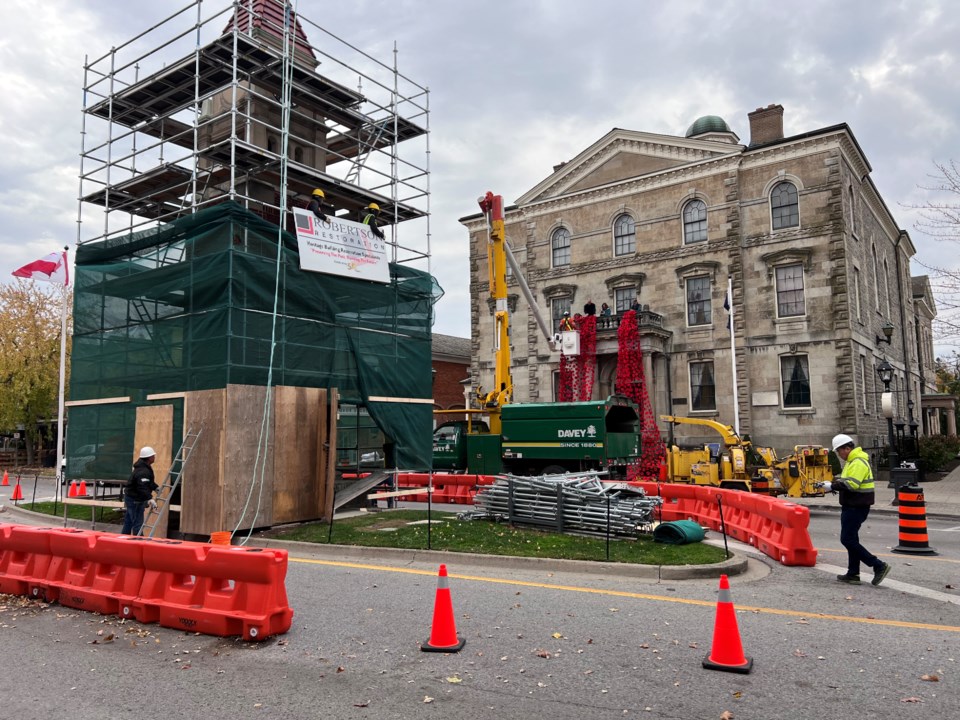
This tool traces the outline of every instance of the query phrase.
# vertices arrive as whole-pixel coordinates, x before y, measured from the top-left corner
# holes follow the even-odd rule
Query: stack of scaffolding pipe
[[[561,531],[604,534],[609,531],[611,535],[636,535],[639,530],[653,521],[655,509],[663,502],[659,497],[647,497],[636,489],[625,485],[606,485],[600,482],[598,473],[530,477],[506,476],[498,478],[495,483],[478,492],[474,500],[476,512],[465,515],[547,527]]]

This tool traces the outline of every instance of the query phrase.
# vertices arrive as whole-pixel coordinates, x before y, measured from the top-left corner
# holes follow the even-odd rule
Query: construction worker
[[[380,212],[380,208],[378,204],[374,202],[370,202],[367,207],[365,216],[362,223],[369,226],[374,234],[381,240],[385,239],[384,233],[380,229],[377,222]]]
[[[890,566],[873,555],[860,543],[859,529],[866,520],[875,499],[874,480],[868,456],[851,437],[845,434],[837,434],[832,441],[832,449],[844,464],[842,473],[832,481],[831,490],[838,493],[841,509],[841,544],[846,548],[848,555],[848,568],[845,574],[836,576],[838,581],[849,584],[860,584],[860,567],[862,562],[874,570],[873,585],[879,585],[890,571]]]
[[[133,465],[133,470],[124,488],[125,514],[121,534],[140,535],[144,520],[144,512],[147,506],[155,510],[157,506],[152,494],[159,489],[156,483],[152,466],[156,459],[156,452],[151,446],[144,446],[140,451],[138,461]]]
[[[571,319],[569,311],[564,312],[559,325],[560,332],[571,331],[575,330],[575,325],[572,319]]]
[[[323,201],[325,198],[325,192],[321,189],[318,188],[313,190],[312,194],[312,198],[308,206],[308,210],[312,212],[321,222],[329,222],[327,215],[322,211]]]

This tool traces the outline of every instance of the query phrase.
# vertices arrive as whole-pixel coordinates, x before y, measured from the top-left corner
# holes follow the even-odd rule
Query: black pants
[[[859,531],[861,526],[867,518],[869,513],[870,507],[841,507],[841,530],[840,539],[841,543],[846,549],[848,553],[848,575],[859,575],[861,562],[876,570],[883,567],[884,563],[870,553],[859,541]]]

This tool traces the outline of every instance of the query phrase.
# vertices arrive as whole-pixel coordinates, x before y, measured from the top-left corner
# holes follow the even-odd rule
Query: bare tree
[[[919,211],[920,218],[915,225],[917,230],[939,241],[960,244],[960,169],[954,160],[947,163],[935,163],[937,172],[930,175],[933,183],[920,187],[933,194],[933,199],[919,205],[907,206]],[[960,255],[955,248],[939,255],[945,258],[944,263],[918,263],[930,271],[931,288],[938,304],[938,315],[934,323],[934,333],[937,343],[943,345],[960,345],[960,263],[957,259]]]

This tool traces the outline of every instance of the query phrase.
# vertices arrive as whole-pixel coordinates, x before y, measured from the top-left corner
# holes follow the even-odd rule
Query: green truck
[[[628,466],[640,457],[638,406],[622,396],[612,396],[605,400],[565,403],[506,404],[501,410],[502,433],[496,436],[474,421],[471,433],[466,421],[453,421],[442,424],[434,431],[433,454],[433,470],[456,473],[536,475],[593,470],[607,470],[611,477],[625,477]]]

